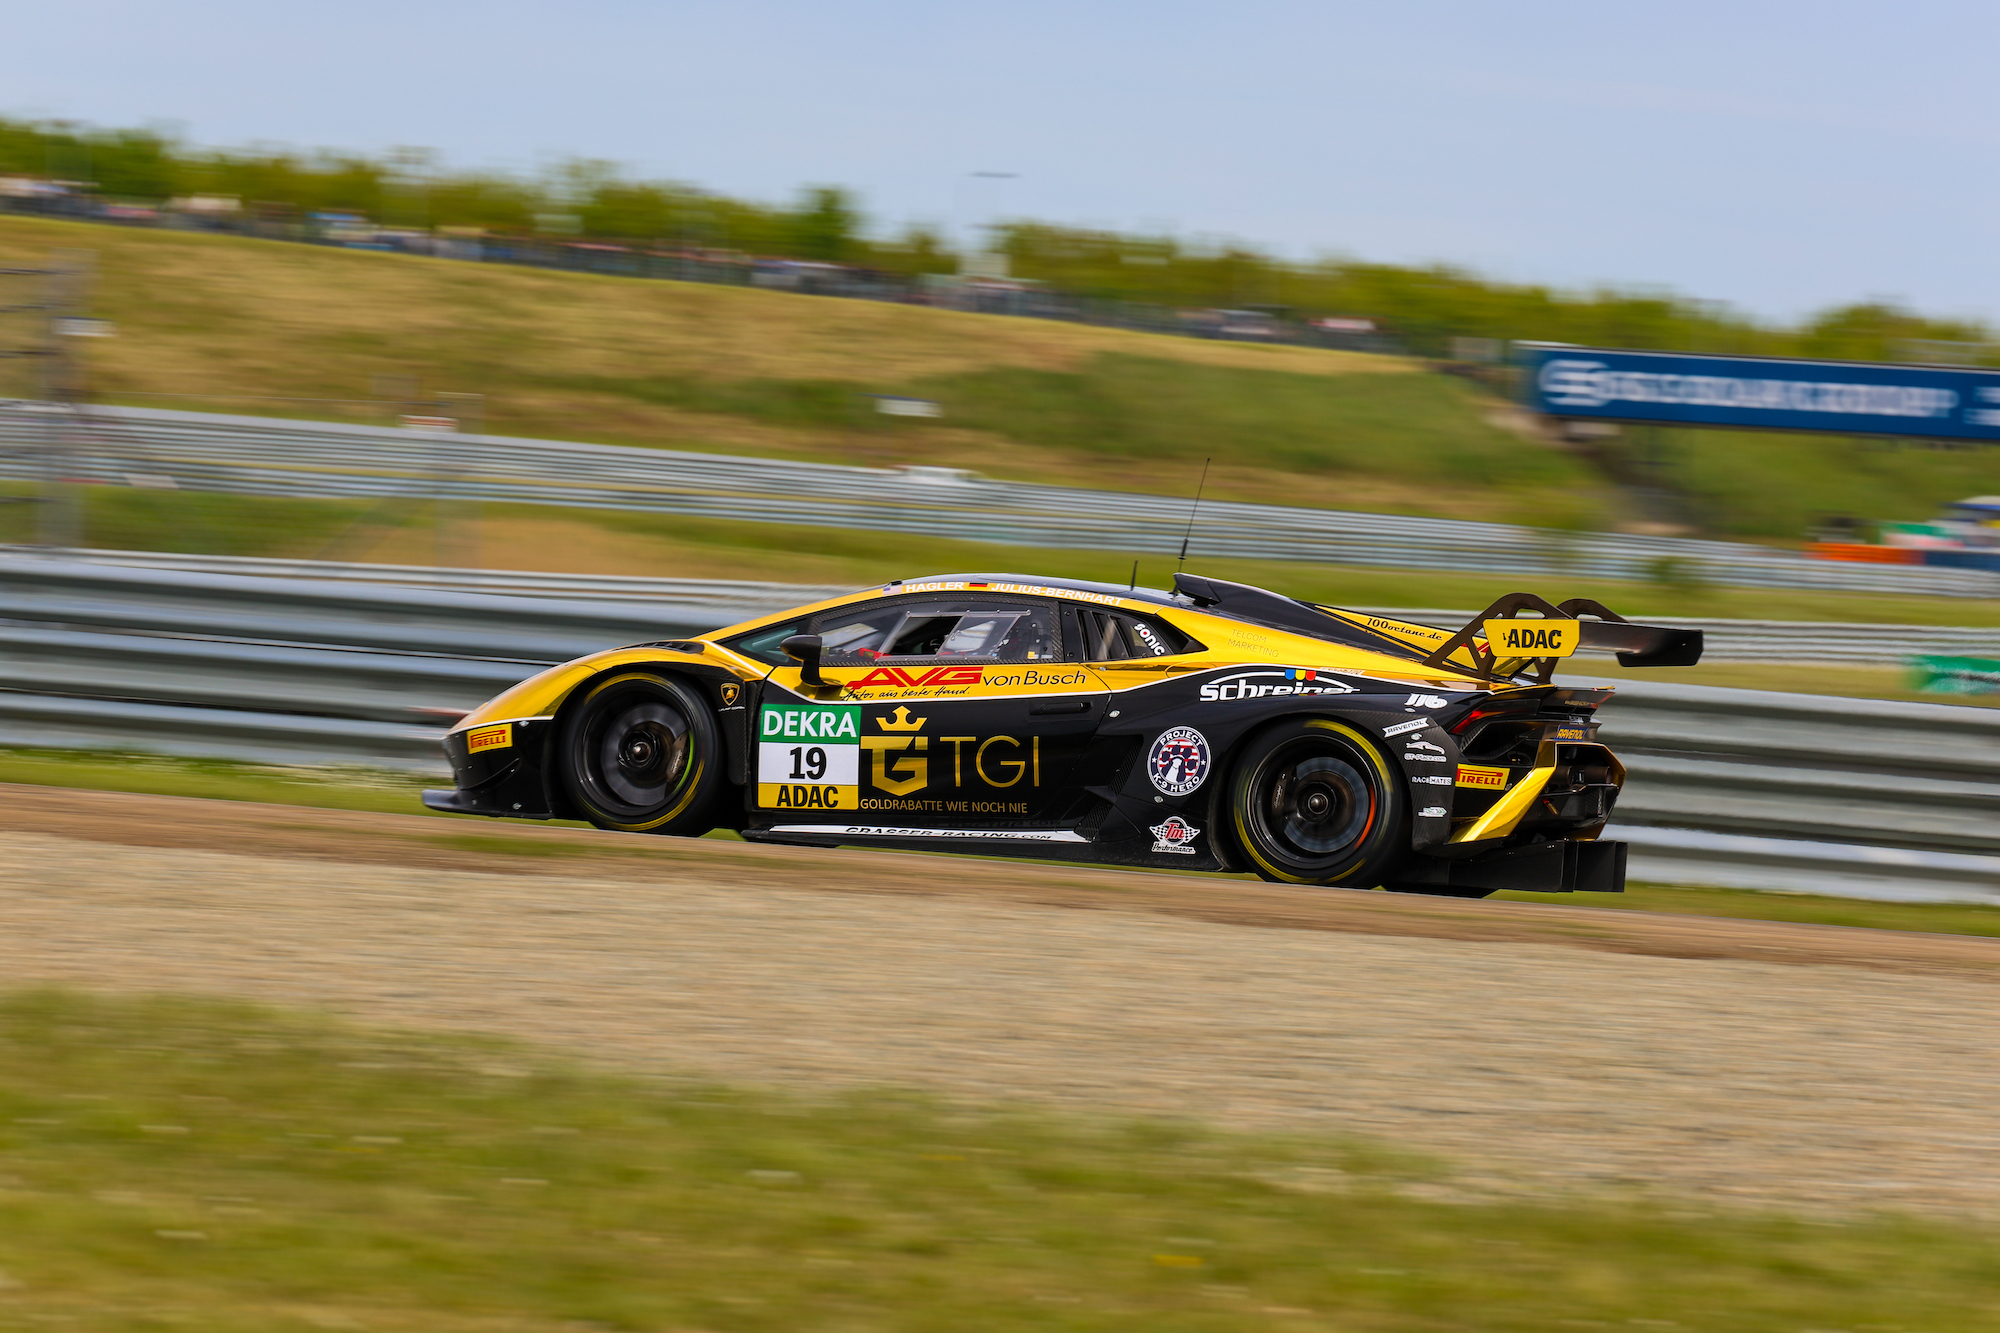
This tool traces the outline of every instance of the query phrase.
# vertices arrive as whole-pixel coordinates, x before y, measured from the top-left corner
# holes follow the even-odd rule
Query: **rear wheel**
[[[1282,723],[1254,739],[1235,767],[1231,790],[1231,820],[1237,843],[1258,875],[1269,881],[1360,888],[1375,888],[1408,852],[1408,800],[1388,760],[1367,736],[1345,723],[1314,717]]]
[[[673,678],[648,672],[625,672],[596,681],[568,712],[558,739],[560,775],[568,794],[590,822],[604,829],[698,837],[715,826],[714,809],[722,778],[720,737],[709,707],[693,689]]]

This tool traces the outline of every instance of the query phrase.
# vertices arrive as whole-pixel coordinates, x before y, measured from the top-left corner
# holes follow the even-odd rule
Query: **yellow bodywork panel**
[[[1553,741],[1543,741],[1539,747],[1534,767],[1480,816],[1452,834],[1450,842],[1457,843],[1503,837],[1513,832],[1534,802],[1544,791],[1557,765],[1557,747]]]
[[[552,667],[518,683],[465,716],[454,728],[454,732],[495,722],[552,716],[569,693],[583,682],[608,669],[642,663],[725,666],[747,679],[761,676],[764,669],[744,670],[745,659],[715,649],[703,654],[653,647],[632,647],[606,651]]]
[[[1104,662],[990,663],[962,679],[952,673],[967,670],[827,665],[822,672],[842,699],[873,700],[967,694],[1102,692],[1140,687],[1168,676],[1242,664],[1267,663],[1460,691],[1492,687],[1474,676],[1433,669],[1394,655],[1269,628],[1192,608],[1032,583],[940,581],[878,587],[730,626],[700,641],[708,646],[700,653],[653,646],[612,649],[548,669],[514,686],[467,715],[454,730],[525,718],[552,716],[576,686],[605,670],[642,663],[702,665],[724,668],[746,681],[768,677],[776,684],[803,693],[798,666],[772,667],[716,645],[716,640],[807,617],[829,609],[915,593],[1044,597],[1165,620],[1202,645],[1198,651],[1166,657]],[[1426,650],[1449,636],[1430,628],[1349,613],[1327,614]]]

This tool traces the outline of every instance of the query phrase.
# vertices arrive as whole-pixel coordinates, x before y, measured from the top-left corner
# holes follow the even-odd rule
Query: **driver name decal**
[[[766,705],[760,712],[757,787],[758,806],[779,809],[851,810],[858,809],[861,741],[859,705],[791,705]]]

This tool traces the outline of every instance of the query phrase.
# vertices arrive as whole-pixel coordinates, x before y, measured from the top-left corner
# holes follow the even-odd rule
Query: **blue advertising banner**
[[[1522,342],[1517,344],[1525,371],[1525,403],[1534,410],[1555,417],[1666,424],[1944,438],[2000,443],[2000,371],[1880,364],[1617,351]]]

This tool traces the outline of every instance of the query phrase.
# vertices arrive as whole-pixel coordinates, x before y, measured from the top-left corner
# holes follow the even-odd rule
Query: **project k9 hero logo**
[[[1156,789],[1168,796],[1185,796],[1200,787],[1211,767],[1210,747],[1202,733],[1192,728],[1176,727],[1163,732],[1150,749],[1147,760],[1148,775]]]

